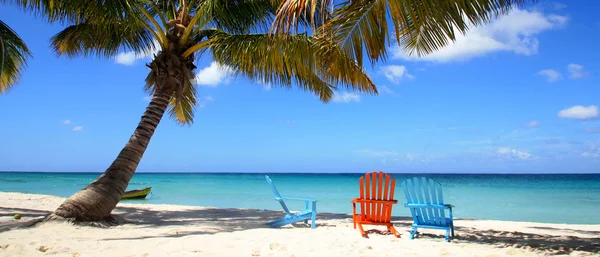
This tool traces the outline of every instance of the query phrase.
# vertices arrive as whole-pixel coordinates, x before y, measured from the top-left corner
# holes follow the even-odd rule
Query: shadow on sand
[[[139,208],[133,205],[118,206],[114,211],[115,217],[122,225],[133,225],[141,229],[173,226],[169,233],[161,233],[151,236],[128,238],[105,238],[101,240],[113,240],[178,237],[193,235],[222,233],[261,228],[267,228],[266,222],[280,218],[284,215],[282,211],[247,209],[221,208],[199,208],[193,207],[177,210]],[[471,227],[456,226],[457,234],[453,242],[460,242],[492,245],[498,247],[517,247],[530,248],[534,250],[549,250],[556,254],[566,254],[575,250],[596,253],[600,253],[600,234],[596,231],[565,229],[545,227],[529,227],[540,232],[530,233],[512,231],[476,229]],[[0,217],[4,219],[0,223],[0,233],[9,230],[30,227],[50,213],[49,211],[0,207]],[[351,229],[352,216],[347,214],[319,213],[317,219],[317,227],[324,227],[333,226],[329,221],[346,222]],[[399,231],[407,233],[410,229],[412,221],[411,217],[393,217],[392,220]],[[440,240],[440,244],[445,244],[442,234],[432,234],[425,230],[418,236],[422,240],[426,238]],[[308,229],[310,224],[298,223],[292,227],[288,226],[278,229]],[[568,236],[558,236],[549,234],[552,230],[572,234]],[[11,220],[7,217],[13,217],[16,212],[22,215],[23,221]],[[460,224],[460,219],[455,219],[455,224]]]
[[[494,229],[485,230],[466,227],[456,226],[457,234],[452,242],[462,243],[461,242],[477,244],[484,244],[496,246],[500,248],[504,247],[508,247],[550,251],[553,254],[568,254],[574,251],[581,251],[600,254],[600,235],[598,232],[582,230],[561,229],[545,227],[530,227],[541,230],[537,233],[527,233],[515,231],[492,230]],[[545,234],[543,229],[550,230],[557,230],[574,234],[569,236],[561,236]],[[434,238],[443,241],[445,236],[438,234],[431,234],[427,233],[419,233],[418,238]],[[586,235],[594,235],[597,237],[589,237]],[[583,234],[576,236],[576,233]]]
[[[4,221],[0,222],[0,233],[13,229],[20,228],[25,228],[30,227],[34,225],[43,220],[43,218],[51,213],[50,211],[36,210],[30,209],[16,208],[0,207],[0,217],[5,218],[9,221]],[[15,214],[20,214],[22,220],[16,220],[13,218]]]

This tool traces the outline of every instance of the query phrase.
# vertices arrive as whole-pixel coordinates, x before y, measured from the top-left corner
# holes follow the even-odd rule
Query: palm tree
[[[357,62],[347,55],[331,41],[315,43],[317,39],[306,34],[277,33],[269,35],[267,31],[275,16],[276,6],[269,0],[173,0],[169,1],[149,0],[114,0],[94,1],[64,0],[53,3],[60,6],[51,15],[63,16],[69,25],[51,39],[53,49],[60,55],[71,57],[95,55],[112,58],[121,50],[132,50],[138,52],[158,51],[147,66],[150,70],[146,80],[145,88],[152,98],[132,136],[113,162],[101,176],[87,186],[64,201],[48,219],[64,218],[76,221],[113,221],[110,214],[121,198],[141,159],[155,130],[166,111],[180,124],[191,124],[193,120],[196,95],[194,63],[202,54],[210,52],[216,62],[231,69],[236,74],[277,86],[290,87],[295,86],[311,92],[324,102],[328,102],[336,90],[343,88],[368,93],[377,93],[376,87]],[[303,23],[310,27],[311,21],[305,19]]]
[[[249,78],[287,87],[296,86],[315,94],[324,102],[330,100],[335,90],[342,87],[367,93],[377,93],[375,86],[363,70],[363,52],[372,64],[386,58],[386,43],[389,44],[389,22],[394,28],[396,41],[412,53],[427,54],[446,45],[455,38],[455,33],[464,33],[470,24],[476,25],[488,21],[494,16],[507,12],[514,5],[526,0],[356,0],[345,2],[333,9],[331,0],[108,0],[96,2],[75,0],[15,0],[26,5],[54,7],[44,9],[50,17],[66,21],[71,25],[53,37],[52,43],[56,52],[70,57],[93,55],[112,57],[124,49],[140,52],[152,51],[156,41],[160,49],[148,66],[150,70],[145,88],[153,97],[132,136],[109,168],[96,180],[66,200],[49,218],[65,218],[77,221],[112,221],[110,214],[122,196],[159,122],[167,108],[172,118],[183,125],[193,122],[193,113],[196,102],[196,89],[193,84],[194,61],[207,51],[211,52],[214,60],[231,68],[235,73]]]
[[[31,55],[25,43],[7,24],[0,20],[0,95],[1,95],[7,92],[16,84],[17,84],[26,65],[27,60]]]

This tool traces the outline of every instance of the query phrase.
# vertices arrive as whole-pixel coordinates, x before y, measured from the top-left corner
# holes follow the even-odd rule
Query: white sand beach
[[[457,237],[450,244],[444,241],[442,231],[424,230],[422,235],[414,240],[407,239],[411,222],[408,217],[397,217],[393,219],[402,237],[397,239],[391,235],[370,233],[368,239],[362,238],[357,230],[353,229],[351,215],[320,213],[317,220],[318,227],[313,230],[302,224],[275,229],[266,227],[265,222],[282,216],[280,211],[244,209],[229,209],[172,205],[120,204],[113,213],[124,224],[108,228],[77,226],[60,222],[51,222],[32,224],[55,209],[65,198],[45,195],[0,192],[0,256],[67,256],[72,257],[95,256],[321,256],[545,256],[600,256],[600,225],[577,225],[455,219]],[[23,217],[17,221],[12,217],[18,213]],[[383,229],[383,227],[367,226],[366,229]]]

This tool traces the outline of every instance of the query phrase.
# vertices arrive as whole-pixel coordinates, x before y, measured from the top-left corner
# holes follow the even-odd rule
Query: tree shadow
[[[169,210],[139,208],[131,205],[119,206],[113,211],[115,219],[122,225],[130,224],[142,228],[150,228],[174,226],[183,227],[183,229],[167,234],[160,234],[156,235],[131,238],[108,238],[103,240],[143,239],[148,238],[175,237],[182,237],[192,235],[198,235],[240,231],[263,228],[278,229],[310,229],[310,223],[300,222],[277,228],[271,228],[266,223],[274,220],[281,219],[286,214],[282,211],[253,209],[221,208],[201,208],[191,207],[187,209]],[[335,227],[330,221],[334,221],[346,220],[348,224],[352,224],[352,215],[347,214],[329,213],[318,213],[317,218],[316,227]],[[409,217],[398,217],[394,216],[392,220],[407,221],[412,219]]]
[[[116,219],[122,224],[133,224],[141,226],[199,225],[207,225],[217,223],[221,226],[238,230],[260,228],[267,228],[266,222],[282,218],[285,215],[283,211],[252,209],[224,208],[196,208],[192,207],[184,210],[163,210],[139,208],[129,205],[127,206],[118,206],[113,212]],[[347,214],[327,213],[317,213],[317,227],[330,225],[319,221],[336,220],[347,220],[352,221],[352,215]],[[395,216],[391,219],[403,221],[411,220],[410,217]],[[311,227],[300,222],[294,224],[298,227]]]
[[[452,241],[461,243],[485,244],[500,247],[529,248],[534,250],[549,251],[553,254],[568,254],[573,251],[582,251],[594,253],[600,253],[600,237],[590,237],[570,235],[568,236],[549,235],[542,232],[538,233],[529,233],[514,231],[507,231],[490,229],[486,230],[482,230],[469,227],[463,227],[457,226],[456,229],[457,234]],[[417,238],[422,237],[428,238],[443,239],[445,235],[425,233],[419,231]],[[574,232],[565,230],[574,234],[576,233],[597,235],[597,232],[583,230]],[[544,227],[535,228],[538,229],[555,229]]]
[[[547,227],[537,226],[533,226],[529,228],[531,228],[544,230],[548,230],[561,232],[576,233],[591,235],[600,237],[600,232],[596,231],[591,231],[574,229],[560,228]]]
[[[160,206],[150,209],[133,205],[120,205],[113,212],[115,217],[123,226],[132,225],[137,229],[150,228],[157,229],[155,234],[146,236],[105,238],[98,240],[128,240],[154,238],[167,238],[224,233],[263,228],[270,228],[265,223],[284,217],[284,211],[249,209],[188,207],[175,210]],[[594,253],[600,253],[600,233],[593,231],[545,227],[528,227],[540,231],[529,233],[514,231],[487,229],[478,229],[471,227],[456,226],[457,235],[452,242],[492,245],[498,247],[530,248],[542,251],[549,251],[555,254],[567,254],[572,251],[582,251]],[[0,233],[12,229],[25,229],[36,224],[52,212],[40,210],[0,207],[0,217],[4,218],[0,224]],[[352,222],[352,215],[346,214],[324,213],[318,213],[316,227],[334,227],[333,221],[347,223],[351,228]],[[395,226],[401,230],[409,230],[412,223],[412,217],[393,216],[392,221]],[[444,233],[427,233],[431,230],[422,230],[418,237],[425,238],[431,238],[443,241]],[[310,229],[310,225],[300,222],[292,225],[272,229]],[[544,230],[551,230],[571,234],[562,236],[545,234]],[[11,219],[15,213],[21,214],[22,220]],[[378,231],[368,230],[374,234]]]
[[[45,216],[49,215],[52,212],[48,211],[19,208],[0,207],[0,217],[7,217],[7,222],[0,222],[0,233],[13,229],[20,228],[25,228],[30,227],[38,223],[43,220]],[[15,214],[21,214],[21,219],[17,220],[13,218]]]

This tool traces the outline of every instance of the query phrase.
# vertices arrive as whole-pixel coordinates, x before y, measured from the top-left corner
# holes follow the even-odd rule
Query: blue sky
[[[379,96],[360,95],[353,92],[339,92],[332,103],[324,104],[312,95],[299,90],[270,87],[233,75],[206,57],[198,64],[198,86],[201,106],[197,109],[195,123],[188,127],[179,126],[166,116],[160,124],[138,169],[142,172],[365,172],[375,170],[394,172],[442,172],[563,173],[600,171],[600,89],[598,82],[600,52],[596,51],[599,40],[600,19],[591,11],[600,7],[600,2],[590,0],[577,3],[546,1],[519,9],[484,26],[473,28],[453,45],[423,58],[409,57],[392,45],[389,61],[368,67],[368,72],[379,88]],[[125,52],[113,59],[57,57],[48,46],[50,37],[62,29],[59,24],[51,25],[11,7],[1,6],[0,17],[24,39],[34,54],[20,84],[7,94],[0,96],[0,170],[102,172],[112,162],[135,128],[148,102],[142,87],[148,71],[143,65],[150,60],[146,56]]]

